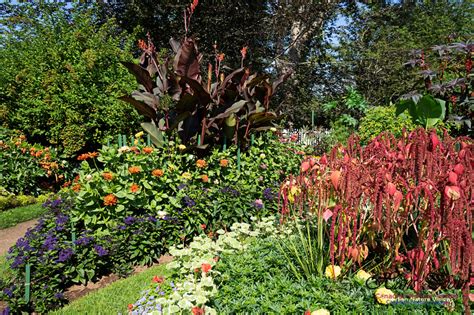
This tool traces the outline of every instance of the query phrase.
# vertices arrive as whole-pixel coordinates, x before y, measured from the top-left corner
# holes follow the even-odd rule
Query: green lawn
[[[8,228],[16,225],[19,223],[34,219],[39,217],[39,216],[47,211],[47,208],[42,207],[41,203],[37,203],[39,204],[35,204],[22,207],[15,208],[0,212],[0,229]]]
[[[100,315],[111,314],[115,315],[119,313],[124,314],[128,314],[127,305],[133,303],[139,299],[142,291],[146,289],[155,275],[166,276],[170,273],[166,270],[166,265],[158,265],[150,268],[140,273],[118,281],[102,289],[90,293],[85,296],[74,301],[65,307],[49,314],[56,315],[84,314],[93,315],[95,314]]]

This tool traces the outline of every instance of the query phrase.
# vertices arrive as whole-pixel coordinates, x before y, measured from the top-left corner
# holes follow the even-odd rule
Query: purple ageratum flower
[[[190,208],[195,206],[196,205],[195,201],[188,196],[185,196],[184,198],[184,202],[187,207],[191,207]]]
[[[178,187],[178,190],[181,190],[185,188],[186,186],[187,185],[183,183],[179,185],[178,185],[177,189]]]
[[[58,262],[64,262],[68,260],[73,256],[74,252],[72,248],[68,248],[61,250],[59,253],[59,257],[57,261]]]
[[[10,298],[13,296],[13,291],[11,287],[9,288],[5,288],[3,291],[4,294]]]
[[[157,222],[157,218],[151,215],[149,215],[148,218],[149,221],[155,223]]]
[[[19,248],[23,249],[25,251],[30,251],[32,249],[30,245],[28,240],[24,238],[21,238],[17,240],[16,245]]]
[[[88,236],[84,236],[84,237],[79,238],[74,242],[76,246],[77,245],[82,245],[86,246],[87,245],[92,241],[93,241],[93,237]]]
[[[127,227],[125,225],[121,225],[117,227],[118,230],[122,230],[122,231],[126,229]]]
[[[95,245],[94,248],[99,257],[105,256],[108,255],[108,251],[101,246],[99,245]]]
[[[62,299],[64,298],[64,294],[61,292],[57,292],[59,293],[55,293],[54,297],[57,299]]]
[[[137,219],[131,216],[129,216],[124,219],[124,223],[127,225],[129,225],[133,224],[136,220]]]
[[[2,311],[1,315],[9,315],[10,313],[10,307],[8,306]]]
[[[55,236],[50,233],[49,232],[43,244],[43,248],[48,251],[54,250],[56,246],[58,240]]]
[[[56,219],[56,225],[58,225],[62,226],[68,222],[69,218],[67,215],[63,214],[59,214]]]
[[[263,207],[263,201],[260,199],[256,199],[253,204],[254,207],[258,209],[262,209]]]
[[[278,193],[273,192],[271,188],[265,188],[263,192],[263,197],[268,200],[270,201],[273,200],[278,197]]]

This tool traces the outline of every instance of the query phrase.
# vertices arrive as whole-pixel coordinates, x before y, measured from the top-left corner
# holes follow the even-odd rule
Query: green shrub
[[[409,117],[404,115],[396,116],[396,110],[395,106],[376,106],[378,107],[373,107],[367,110],[366,116],[362,118],[359,128],[357,132],[361,140],[361,142],[365,144],[383,132],[391,132],[395,137],[400,137],[404,128],[408,132],[414,130],[417,126],[413,123]]]
[[[106,136],[121,133],[126,133],[137,126],[138,116],[129,106],[116,98],[130,92],[135,85],[132,76],[120,65],[119,61],[132,60],[133,37],[119,31],[113,18],[101,24],[93,10],[76,5],[70,11],[59,4],[25,4],[15,7],[11,16],[2,21],[4,31],[0,39],[0,64],[2,71],[0,75],[0,96],[3,100],[0,111],[4,124],[10,128],[22,130],[30,138],[45,145],[53,145],[70,157],[76,152],[98,146]]]
[[[0,128],[2,134],[0,137],[0,186],[9,192],[19,195],[23,194],[36,196],[45,190],[57,190],[59,186],[68,176],[67,168],[68,162],[59,159],[57,150],[42,146],[38,144],[33,145],[27,142],[25,136],[18,133],[13,133],[3,128]],[[28,197],[20,197],[16,206],[35,202],[27,201]]]
[[[163,229],[170,229],[167,242],[171,245],[184,236],[187,240],[200,229],[201,224],[205,224],[207,232],[211,232],[237,221],[246,221],[253,215],[261,216],[277,211],[278,200],[277,195],[279,185],[284,176],[298,171],[301,156],[293,152],[301,150],[289,144],[280,143],[271,132],[262,137],[256,139],[254,145],[240,155],[240,173],[238,169],[237,149],[233,146],[222,152],[216,149],[209,156],[200,159],[192,154],[184,152],[181,145],[171,144],[164,148],[155,148],[139,146],[118,148],[104,147],[94,162],[83,161],[78,180],[72,184],[72,189],[77,191],[77,205],[72,211],[72,220],[84,222],[86,227],[100,233],[107,234],[109,229],[119,225],[125,217],[145,214],[170,218],[164,224]],[[175,228],[177,224],[182,225],[182,232]],[[91,157],[86,154],[79,157],[80,159]],[[96,161],[101,166],[96,168]]]

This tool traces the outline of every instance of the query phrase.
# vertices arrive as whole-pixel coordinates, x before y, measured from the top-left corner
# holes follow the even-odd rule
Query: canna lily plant
[[[269,76],[264,74],[252,74],[244,64],[247,52],[247,46],[241,50],[242,59],[240,68],[225,75],[223,68],[224,54],[218,52],[214,44],[215,55],[214,64],[209,63],[207,67],[207,79],[203,80],[201,70],[202,55],[198,50],[195,40],[186,36],[180,41],[170,39],[173,55],[163,60],[159,58],[149,35],[147,42],[140,40],[139,45],[142,51],[139,65],[128,61],[122,63],[135,77],[140,85],[138,90],[134,91],[131,96],[124,96],[120,99],[133,105],[139,113],[145,116],[149,121],[141,123],[155,145],[162,146],[166,135],[170,135],[176,131],[182,143],[189,148],[193,145],[200,149],[205,149],[210,145],[223,142],[227,139],[235,143],[244,144],[248,141],[250,134],[273,128],[280,117],[269,110],[270,100],[277,88],[290,74],[288,73],[271,83]],[[185,10],[185,23],[186,35],[190,25],[190,19],[199,1],[194,1],[192,5]]]

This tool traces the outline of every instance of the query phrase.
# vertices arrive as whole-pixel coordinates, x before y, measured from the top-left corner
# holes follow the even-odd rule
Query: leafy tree
[[[474,30],[472,24],[473,15],[468,3],[448,1],[434,2],[415,2],[394,4],[386,3],[367,6],[363,5],[354,5],[346,7],[343,13],[351,19],[350,26],[341,33],[341,39],[338,51],[340,66],[349,74],[359,90],[371,104],[387,104],[409,91],[413,90],[419,79],[404,67],[412,50],[429,49],[435,45],[448,44],[453,34],[470,36]]]
[[[91,150],[107,137],[121,133],[129,133],[138,129],[139,116],[117,97],[131,91],[135,86],[133,78],[118,62],[132,59],[133,37],[120,31],[112,18],[102,24],[96,17],[94,9],[76,5],[67,10],[63,5],[53,4],[23,4],[15,6],[3,5],[1,15],[3,28],[0,40],[0,63],[2,70],[0,74],[0,90],[2,123],[9,128],[22,130],[32,141],[59,147],[68,156],[83,150]]]

